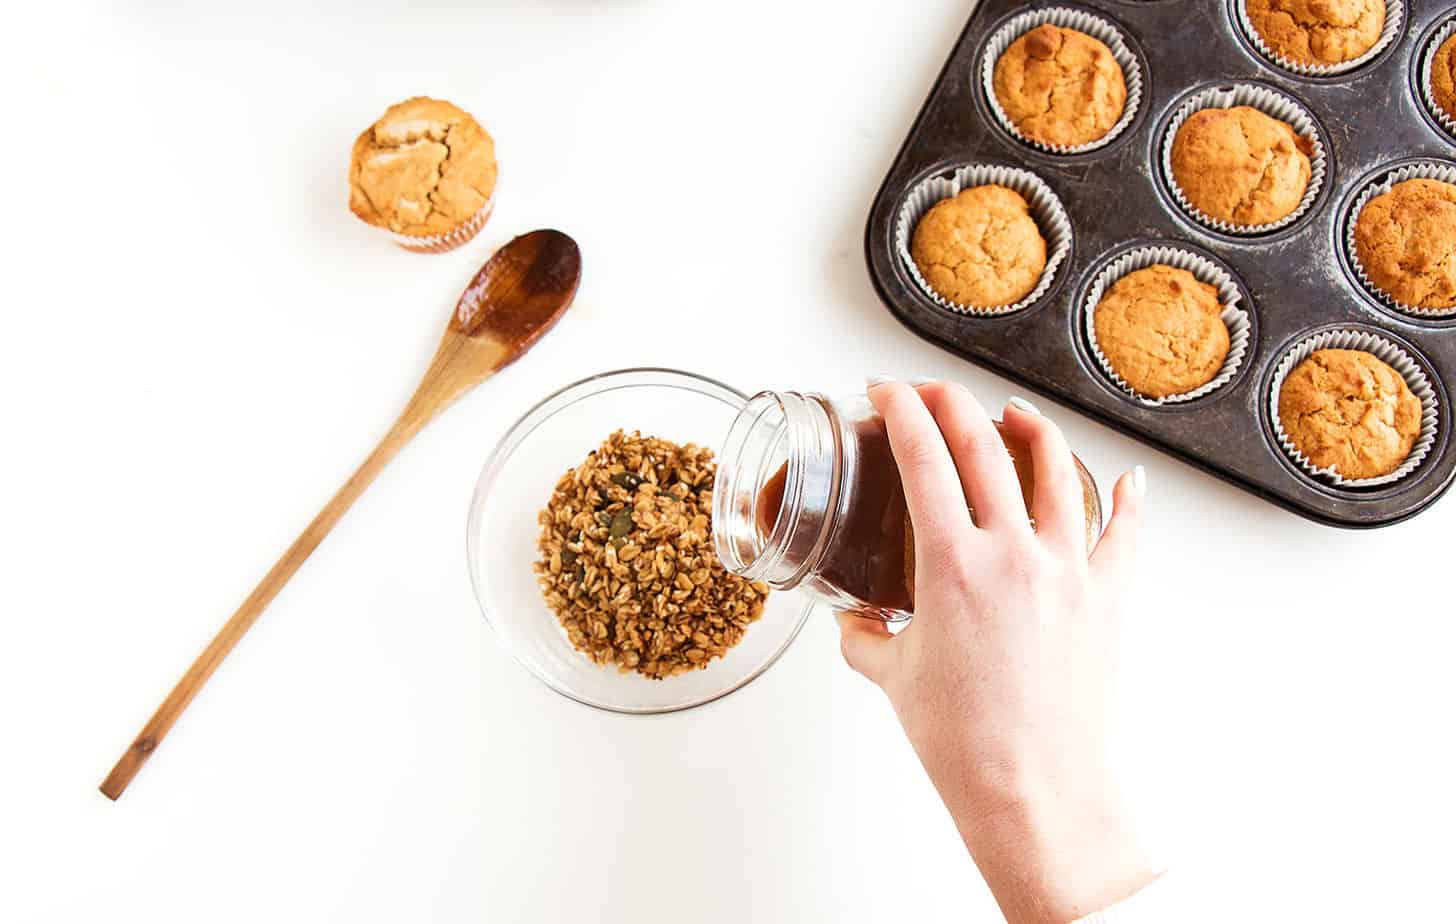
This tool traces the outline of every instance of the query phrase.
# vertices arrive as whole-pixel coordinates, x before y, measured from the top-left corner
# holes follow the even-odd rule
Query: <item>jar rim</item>
[[[764,390],[752,396],[735,419],[721,449],[713,504],[714,536],[719,558],[730,571],[752,581],[763,580],[777,589],[792,589],[804,579],[814,566],[813,556],[792,556],[793,546],[801,528],[806,507],[807,461],[810,433],[832,431],[832,421],[822,394]],[[760,508],[766,483],[782,468],[785,472],[784,490],[770,530],[761,530]],[[777,413],[778,417],[764,433],[765,417]]]

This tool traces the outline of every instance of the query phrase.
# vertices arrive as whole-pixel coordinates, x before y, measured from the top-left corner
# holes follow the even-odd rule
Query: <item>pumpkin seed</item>
[[[629,511],[624,510],[619,512],[610,519],[610,535],[614,538],[619,538],[624,537],[632,531],[633,527],[632,515]]]
[[[627,471],[612,474],[609,479],[618,486],[630,491],[635,491],[642,483],[641,477],[634,473]]]

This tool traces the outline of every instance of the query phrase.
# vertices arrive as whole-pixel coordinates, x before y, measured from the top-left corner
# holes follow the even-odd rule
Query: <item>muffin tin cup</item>
[[[948,177],[942,173],[919,182],[907,194],[900,208],[895,229],[895,248],[904,266],[920,290],[940,307],[959,314],[975,316],[993,316],[1010,314],[1032,305],[1050,290],[1058,269],[1070,253],[1073,233],[1071,223],[1063,204],[1047,183],[1029,170],[995,164],[975,163],[961,166]],[[984,185],[999,185],[1012,189],[1024,198],[1030,206],[1031,215],[1047,244],[1048,254],[1046,263],[1036,287],[1026,296],[1014,303],[1002,306],[984,306],[962,305],[950,301],[935,291],[921,273],[910,253],[910,242],[915,228],[932,206],[967,189]]]
[[[1319,65],[1298,62],[1277,53],[1266,44],[1252,22],[1247,10],[1247,0],[1234,0],[1236,17],[1246,38],[1263,57],[1275,65],[1292,73],[1310,77],[1323,77],[1334,76],[1354,70],[1372,60],[1387,48],[1398,36],[1405,17],[1404,0],[1386,0],[1386,14],[1382,30],[1374,45],[1359,56],[1348,61],[1326,65]]]
[[[1399,183],[1410,179],[1425,178],[1456,185],[1456,167],[1436,162],[1411,164],[1394,170],[1377,181],[1369,184],[1362,190],[1350,209],[1343,237],[1343,243],[1349,263],[1361,285],[1373,296],[1385,305],[1412,316],[1434,319],[1456,316],[1456,305],[1445,307],[1423,307],[1404,304],[1377,286],[1369,277],[1359,259],[1355,239],[1355,230],[1360,214],[1371,199],[1386,192]]]
[[[456,249],[475,237],[493,212],[494,196],[493,194],[480,209],[463,224],[448,232],[423,236],[410,235],[386,230],[394,242],[403,249],[418,253],[441,253]]]
[[[1000,126],[1016,139],[1038,150],[1059,155],[1079,154],[1101,148],[1115,140],[1134,120],[1142,100],[1144,80],[1140,63],[1120,29],[1109,21],[1088,11],[1064,7],[1054,7],[1025,12],[1012,18],[988,38],[981,59],[981,83],[986,103]],[[1046,23],[1079,31],[1096,38],[1108,47],[1123,74],[1126,90],[1123,114],[1101,138],[1078,145],[1056,145],[1037,141],[1023,134],[1003,109],[994,89],[994,73],[996,64],[1007,49],[1021,36]]]
[[[1278,445],[1301,470],[1315,480],[1348,489],[1373,488],[1398,482],[1413,473],[1430,453],[1437,437],[1439,406],[1435,388],[1420,363],[1403,348],[1388,339],[1367,331],[1336,329],[1311,336],[1290,347],[1277,364],[1269,387],[1268,412]],[[1406,460],[1394,472],[1374,478],[1348,479],[1338,474],[1333,467],[1317,468],[1298,450],[1284,429],[1279,414],[1279,398],[1285,380],[1292,370],[1316,351],[1323,349],[1347,349],[1368,352],[1390,365],[1405,381],[1422,406],[1421,430]]]
[[[1167,186],[1179,208],[1200,224],[1223,233],[1240,236],[1265,234],[1286,227],[1299,219],[1312,207],[1322,187],[1327,169],[1325,147],[1313,117],[1303,104],[1282,93],[1266,87],[1241,83],[1205,89],[1186,99],[1166,126],[1161,143],[1161,167]],[[1195,112],[1212,108],[1230,108],[1238,106],[1249,106],[1292,126],[1296,134],[1311,140],[1313,152],[1310,156],[1311,175],[1301,202],[1291,213],[1274,222],[1258,225],[1240,225],[1208,216],[1192,204],[1177,183],[1172,167],[1171,154],[1179,129]]]
[[[1433,69],[1435,55],[1444,42],[1456,34],[1456,16],[1437,29],[1422,52],[1419,75],[1420,79],[1419,83],[1422,102],[1428,112],[1452,137],[1456,139],[1456,113],[1450,113],[1441,107],[1435,97],[1433,89]]]
[[[1252,327],[1250,315],[1240,304],[1243,299],[1239,285],[1227,271],[1208,259],[1187,250],[1172,246],[1148,246],[1131,250],[1113,260],[1098,273],[1088,290],[1084,303],[1084,332],[1093,357],[1101,370],[1118,389],[1137,402],[1152,407],[1184,403],[1203,397],[1217,390],[1235,377],[1249,352]],[[1118,374],[1100,347],[1095,328],[1096,310],[1106,291],[1124,276],[1156,264],[1162,264],[1189,271],[1198,281],[1215,287],[1222,310],[1221,319],[1229,332],[1229,350],[1222,366],[1213,379],[1189,392],[1157,398],[1140,394]]]

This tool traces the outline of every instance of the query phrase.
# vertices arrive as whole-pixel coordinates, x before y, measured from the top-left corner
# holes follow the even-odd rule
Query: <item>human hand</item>
[[[871,387],[869,398],[884,418],[915,532],[914,621],[895,637],[876,620],[841,613],[842,650],[849,665],[882,687],[1008,921],[1063,924],[1117,902],[1155,878],[1135,838],[1107,760],[1107,723],[1118,632],[1118,603],[1131,571],[1146,479],[1141,467],[1120,477],[1114,489],[1114,512],[1089,559],[1086,547],[1082,490],[1073,458],[1059,429],[1024,402],[1008,404],[1002,418],[1007,436],[1028,446],[1035,475],[1032,528],[1012,463],[991,419],[964,387],[946,382],[920,386],[886,383]]]

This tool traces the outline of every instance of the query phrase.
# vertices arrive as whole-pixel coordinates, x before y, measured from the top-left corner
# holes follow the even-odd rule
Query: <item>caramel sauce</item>
[[[915,568],[914,537],[900,476],[894,461],[883,419],[876,417],[855,423],[860,458],[852,483],[846,487],[851,497],[819,571],[822,578],[840,589],[879,608],[912,611]],[[788,463],[783,464],[765,483],[758,498],[757,525],[761,536],[770,536],[781,514],[787,485]],[[1026,445],[1008,439],[998,420],[996,424],[1011,456],[1022,491],[1024,503],[1029,512],[1035,485],[1031,458]],[[1077,460],[1083,491],[1089,550],[1099,526],[1100,505],[1089,475]]]

